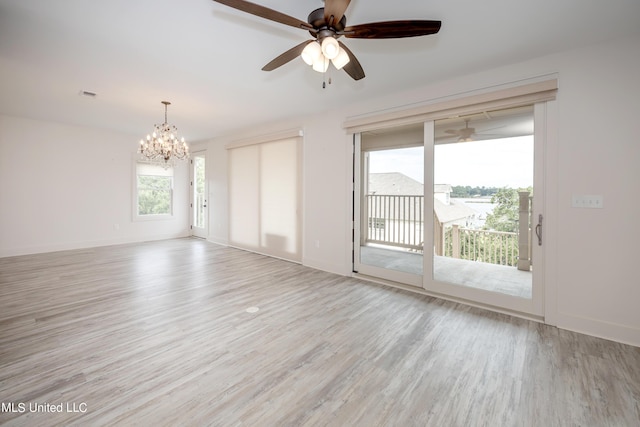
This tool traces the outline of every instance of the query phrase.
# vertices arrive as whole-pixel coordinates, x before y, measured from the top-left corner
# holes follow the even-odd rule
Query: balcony
[[[489,290],[525,298],[531,298],[531,229],[529,225],[531,216],[531,198],[528,192],[521,192],[520,197],[520,228],[518,233],[475,229],[464,227],[454,221],[442,222],[436,209],[434,225],[434,278],[440,281]],[[415,195],[372,195],[365,195],[366,228],[361,249],[361,261],[366,264],[422,275],[422,259],[424,227],[424,197]]]

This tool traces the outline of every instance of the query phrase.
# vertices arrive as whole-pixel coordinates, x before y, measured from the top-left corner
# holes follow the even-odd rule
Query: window
[[[135,203],[136,207],[135,212],[138,219],[148,218],[148,219],[172,215],[173,197],[173,168],[169,167],[165,168],[163,165],[143,162],[136,162],[136,189],[135,194],[136,198]]]

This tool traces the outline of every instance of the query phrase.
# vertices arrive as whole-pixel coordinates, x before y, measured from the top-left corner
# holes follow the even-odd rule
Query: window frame
[[[132,163],[132,211],[133,221],[152,221],[173,219],[174,215],[174,210],[175,194],[174,190],[175,178],[175,167],[170,166],[164,170],[171,170],[170,175],[156,175],[159,176],[170,176],[170,187],[169,194],[170,200],[169,213],[153,214],[139,214],[139,188],[138,184],[139,170],[139,165],[149,165],[164,168],[163,164],[156,162],[151,162],[138,159],[134,159]],[[153,176],[151,175],[142,175],[145,176]]]

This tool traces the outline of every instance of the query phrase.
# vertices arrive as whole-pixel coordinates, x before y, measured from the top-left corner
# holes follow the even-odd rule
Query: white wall
[[[640,188],[640,132],[637,123],[640,116],[640,97],[638,93],[640,70],[640,37],[633,37],[482,72],[361,103],[353,102],[332,111],[252,129],[204,143],[212,163],[210,200],[216,205],[211,212],[211,240],[225,244],[228,221],[226,202],[226,155],[223,144],[249,136],[263,135],[296,127],[304,129],[304,265],[346,275],[350,274],[351,168],[351,140],[342,127],[346,118],[391,110],[494,87],[556,72],[559,79],[558,97],[553,106],[556,135],[545,155],[547,169],[546,180],[546,314],[548,321],[561,327],[640,346],[640,283],[634,267],[637,262],[640,233],[637,223],[640,201],[637,193]],[[604,209],[592,210],[571,208],[572,194],[599,194],[604,196]]]
[[[133,165],[138,137],[119,133],[5,116],[0,117],[0,256],[8,256],[184,236],[188,235],[188,168],[184,165],[176,170],[174,183],[175,201],[174,217],[170,220],[148,221],[133,221]]]
[[[558,221],[557,238],[557,292],[558,324],[569,328],[640,345],[640,280],[635,268],[638,262],[638,244],[640,237],[638,225],[640,178],[640,135],[638,124],[640,113],[640,37],[622,42],[603,45],[574,52],[562,58],[561,81],[558,104],[559,108],[557,208]],[[604,196],[604,208],[595,210],[570,208],[572,194],[598,194]]]

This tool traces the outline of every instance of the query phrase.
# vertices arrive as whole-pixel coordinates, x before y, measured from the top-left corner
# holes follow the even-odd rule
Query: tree
[[[171,194],[172,178],[165,176],[152,176],[138,175],[138,215],[171,214]]]
[[[456,186],[452,186],[451,198],[468,198],[481,196],[484,197],[495,194],[498,190],[498,188],[492,187],[486,187]]]
[[[487,215],[487,219],[485,225],[485,229],[509,232],[518,232],[519,208],[519,191],[528,191],[532,194],[532,187],[518,189],[514,189],[507,187],[503,187],[496,192],[491,198],[491,202],[497,205],[490,214]]]

